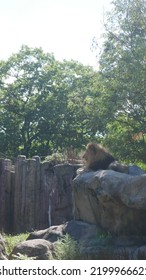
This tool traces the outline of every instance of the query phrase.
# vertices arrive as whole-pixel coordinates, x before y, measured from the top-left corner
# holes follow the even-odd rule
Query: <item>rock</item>
[[[112,163],[111,163],[108,168],[108,169],[116,171],[122,173],[124,173],[135,176],[140,175],[146,174],[141,168],[136,165],[131,165],[133,164],[127,165],[116,161]]]
[[[30,240],[24,241],[18,244],[13,250],[10,256],[10,259],[15,258],[15,256],[19,258],[19,254],[26,256],[29,258],[33,258],[39,260],[45,260],[52,259],[53,251],[54,251],[54,247],[52,243],[48,241],[41,239],[33,239],[35,240]]]
[[[121,163],[117,162],[119,161],[115,161],[113,162],[109,165],[108,169],[113,170],[118,172],[123,173],[129,174],[129,169],[128,165]]]
[[[65,223],[57,226],[52,226],[47,229],[38,231],[32,232],[27,239],[28,240],[42,238],[51,242],[55,242],[56,241],[60,238],[64,236],[65,234],[69,234],[72,238],[79,241],[79,240],[95,238],[93,237],[97,236],[97,226],[92,224],[87,223],[80,221],[71,220],[71,221]]]
[[[137,236],[146,234],[146,175],[137,176],[133,176],[126,174],[121,173],[110,170],[101,171],[84,173],[77,176],[73,181],[73,194],[74,212],[74,216],[75,220],[81,220],[88,223],[92,223],[96,225],[102,229],[115,235],[124,235],[128,236],[132,235]]]
[[[48,216],[48,224],[47,222],[46,227],[48,226],[61,224],[73,218],[72,207],[72,180],[76,175],[76,170],[78,169],[79,165],[64,164],[58,164],[51,168],[49,164],[47,162],[42,165],[42,180],[44,187],[44,191],[41,195],[42,198],[40,203],[44,209],[44,217]],[[48,211],[46,213],[46,207],[44,207],[44,203],[49,206],[48,207]],[[42,216],[42,220],[44,219]],[[43,225],[45,224],[43,221]],[[42,213],[42,208],[41,211]]]
[[[61,224],[73,218],[72,207],[72,180],[76,175],[76,167],[70,164],[59,164],[55,166],[54,167],[54,175],[56,178],[56,186],[50,200],[51,202],[51,209],[47,212],[51,211],[51,221],[52,219],[51,225],[56,225]]]
[[[146,260],[146,245],[139,247],[135,250],[134,254],[133,259],[138,260]]]
[[[7,260],[6,256],[5,256],[1,250],[0,248],[0,260]]]
[[[132,236],[128,237],[124,236],[113,236],[109,233],[105,233],[102,231],[95,225],[79,221],[73,220],[58,226],[53,226],[45,230],[32,232],[29,237],[29,239],[38,238],[42,238],[50,241],[53,240],[55,249],[57,239],[62,238],[65,234],[69,234],[72,238],[78,242],[78,249],[80,253],[80,259],[92,259],[113,260],[146,259],[146,239],[141,240],[137,239]]]
[[[5,255],[5,245],[4,240],[1,234],[0,235],[0,260],[7,260],[7,259]]]
[[[53,226],[47,229],[30,233],[28,240],[38,238],[42,238],[49,241],[54,242],[54,246],[56,245],[56,241],[61,238],[68,234],[72,237],[72,239],[77,241],[79,244],[79,248],[81,243],[81,258],[88,258],[89,254],[92,258],[96,255],[97,258],[97,255],[99,243],[101,248],[101,240],[98,240],[97,235],[97,226],[92,224],[86,223],[85,222],[72,220],[61,225],[55,226]],[[97,244],[97,248],[96,249],[95,244]]]
[[[128,174],[118,172],[111,170],[102,170],[95,172],[85,172],[80,174],[74,179],[72,184],[73,192],[73,199],[74,219],[56,226],[52,226],[44,230],[35,231],[30,234],[27,241],[40,240],[42,239],[47,242],[52,242],[55,248],[57,240],[68,234],[77,242],[80,255],[80,259],[124,260],[146,259],[146,193],[146,174],[143,174],[140,169],[132,165],[129,170]]]
[[[64,227],[64,232],[65,234],[69,234],[72,238],[78,241],[82,241],[87,240],[94,238],[97,236],[97,226],[89,223],[86,223],[82,221],[77,221],[73,220],[71,221],[66,223]]]
[[[27,239],[28,240],[37,239],[41,239],[41,238],[49,241],[53,243],[54,242],[58,241],[57,240],[63,236],[64,232],[64,224],[57,226],[52,226],[44,230],[42,230],[31,232]]]
[[[141,168],[136,165],[128,165],[128,172],[129,174],[134,176],[146,174]]]

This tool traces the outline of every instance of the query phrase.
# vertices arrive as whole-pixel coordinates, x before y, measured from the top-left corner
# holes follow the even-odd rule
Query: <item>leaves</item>
[[[40,49],[32,49],[24,45],[19,53],[11,56],[6,62],[1,62],[1,78],[2,82],[1,87],[1,96],[2,100],[1,107],[2,112],[0,122],[0,128],[3,146],[3,152],[15,156],[19,154],[24,154],[28,157],[37,154],[44,156],[53,152],[66,149],[70,147],[80,148],[89,136],[90,126],[90,117],[92,110],[93,103],[95,73],[91,67],[86,67],[79,63],[73,61],[67,62],[68,61],[57,62],[52,54],[46,54]]]
[[[114,135],[116,141],[120,144],[118,131],[120,127],[122,132],[121,143],[121,154],[124,153],[127,135],[131,136],[130,137],[127,143],[127,154],[131,159],[131,151],[135,154],[134,159],[136,157],[142,160],[146,160],[142,154],[146,154],[144,152],[146,143],[144,136],[143,141],[137,142],[133,142],[132,135],[142,132],[146,135],[146,56],[146,8],[145,1],[141,0],[126,0],[118,1],[116,0],[112,2],[114,6],[112,12],[108,14],[108,20],[106,23],[106,31],[104,35],[103,51],[100,60],[100,70],[102,74],[105,90],[101,98],[106,101],[103,104],[106,113],[102,116],[106,119],[109,114],[109,120],[107,124],[106,134],[108,139]],[[114,148],[115,143],[110,142],[110,146]],[[117,124],[115,131],[115,120]],[[111,123],[110,130],[109,129],[109,123]],[[137,149],[137,154],[136,152],[132,149]]]
[[[14,157],[20,154],[24,154],[28,157],[35,155],[45,156],[56,152],[63,152],[71,148],[79,150],[89,141],[94,140],[105,143],[121,160],[128,159],[146,162],[146,155],[145,151],[146,141],[146,9],[145,0],[113,0],[113,10],[108,13],[105,23],[105,31],[103,35],[103,44],[99,62],[99,72],[94,71],[91,67],[83,65],[74,61],[65,61],[61,62],[56,60],[53,54],[44,53],[42,49],[38,48],[33,49],[23,45],[20,52],[11,56],[7,61],[0,61],[0,151],[10,156]],[[144,135],[139,139],[137,135]]]

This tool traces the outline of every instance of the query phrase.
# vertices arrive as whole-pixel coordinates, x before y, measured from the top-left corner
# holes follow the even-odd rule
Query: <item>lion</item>
[[[83,171],[89,170],[94,171],[101,170],[105,170],[110,169],[119,172],[124,173],[128,173],[128,166],[124,164],[118,163],[114,156],[104,147],[102,145],[95,143],[90,143],[86,146],[86,150],[84,154],[83,153],[83,158],[86,162],[86,165],[84,169],[83,167]]]

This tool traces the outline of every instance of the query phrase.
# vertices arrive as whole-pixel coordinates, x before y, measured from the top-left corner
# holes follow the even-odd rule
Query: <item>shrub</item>
[[[81,255],[81,245],[76,241],[71,238],[70,235],[66,234],[66,235],[57,241],[55,245],[55,259],[62,260],[71,260],[80,259]]]
[[[45,159],[45,161],[47,161],[54,165],[62,163],[65,163],[67,161],[66,157],[61,153],[57,152],[55,153],[51,154],[53,155],[48,155]]]

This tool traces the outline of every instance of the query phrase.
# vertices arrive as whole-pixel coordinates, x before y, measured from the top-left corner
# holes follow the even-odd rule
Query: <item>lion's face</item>
[[[98,156],[98,155],[99,154],[95,153],[96,152],[91,149],[86,149],[85,153],[83,155],[83,160],[84,158],[87,164],[88,165],[89,165],[96,160],[97,160]]]
[[[105,156],[105,151],[103,147],[98,144],[89,143],[86,148],[86,150],[83,156],[83,159],[85,159],[87,166],[91,166],[89,165],[91,164],[98,161],[103,160]]]

